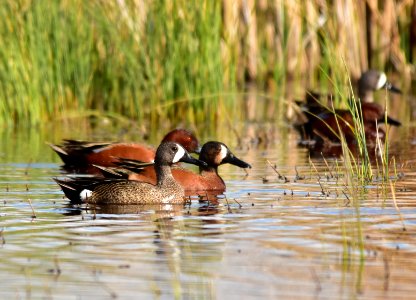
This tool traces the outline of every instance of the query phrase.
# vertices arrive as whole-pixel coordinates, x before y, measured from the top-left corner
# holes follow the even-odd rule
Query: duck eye
[[[172,149],[173,151],[177,151],[178,150],[177,146],[173,146]]]

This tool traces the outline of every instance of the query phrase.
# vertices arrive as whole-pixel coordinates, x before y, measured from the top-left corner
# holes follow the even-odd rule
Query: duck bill
[[[388,90],[393,93],[402,94],[402,91],[391,83],[390,82],[386,82],[386,83],[384,87]]]
[[[385,120],[387,124],[395,126],[401,126],[401,122],[392,118],[388,116],[384,119],[384,116],[381,120],[381,122],[385,122],[383,121]]]
[[[224,163],[228,163],[239,167],[242,168],[251,168],[251,165],[241,160],[233,155],[229,155],[222,161]]]
[[[205,162],[198,159],[196,159],[191,156],[187,153],[179,160],[182,162],[193,164],[201,167],[205,167],[209,166]]]

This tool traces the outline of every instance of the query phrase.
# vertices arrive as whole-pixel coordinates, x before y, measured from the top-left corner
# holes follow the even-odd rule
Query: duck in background
[[[224,143],[213,141],[209,141],[202,146],[199,159],[207,164],[199,166],[199,175],[190,170],[182,168],[172,168],[172,174],[175,179],[184,189],[187,194],[192,195],[200,194],[204,195],[206,191],[214,191],[218,194],[222,194],[225,190],[226,186],[223,180],[218,173],[218,166],[225,164],[231,164],[243,168],[251,168],[251,165],[241,160],[234,155]],[[122,178],[152,183],[155,184],[157,176],[156,177],[155,169],[151,169],[147,167],[143,168],[144,165],[137,161],[122,159],[116,164],[121,168],[116,168],[98,167],[102,170],[104,177],[115,178]]]
[[[301,107],[305,114],[306,121],[297,128],[300,133],[302,138],[302,142],[314,144],[331,143],[340,143],[339,131],[341,131],[348,143],[355,143],[356,139],[354,132],[354,117],[348,109],[335,109],[335,114],[332,110],[332,104],[320,105],[316,100],[322,97],[316,93],[308,97],[308,101]],[[384,88],[391,92],[400,94],[402,92],[387,80],[385,73],[374,70],[369,70],[364,72],[358,81],[358,96],[361,101],[361,105],[362,117],[365,129],[366,139],[369,144],[376,142],[377,137],[384,141],[385,136],[385,132],[377,125],[386,123],[395,126],[401,126],[400,122],[388,116],[386,118],[384,109],[381,105],[374,102],[374,91]]]
[[[180,184],[172,177],[171,166],[178,162],[185,162],[202,166],[207,166],[206,163],[191,157],[185,149],[177,143],[169,142],[162,142],[157,149],[154,163],[154,167],[157,179],[156,185],[151,184],[134,180],[123,179],[89,178],[63,180],[54,179],[72,203],[107,204],[116,204],[120,205],[135,204],[157,204],[161,203],[174,204],[181,204],[185,202],[185,195],[184,190]]]
[[[144,162],[152,162],[155,158],[155,149],[147,145],[135,143],[99,143],[71,140],[65,140],[62,145],[48,144],[60,157],[65,164],[61,167],[65,170],[78,173],[99,174],[99,170],[93,165],[107,166],[105,167],[115,166],[113,162],[117,162],[120,157],[122,158],[138,160]],[[199,153],[200,149],[200,145],[198,140],[192,132],[184,129],[174,129],[164,136],[162,142],[174,142],[181,145],[190,153]]]

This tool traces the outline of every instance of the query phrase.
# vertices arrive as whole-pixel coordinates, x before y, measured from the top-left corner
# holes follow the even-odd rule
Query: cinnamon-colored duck
[[[64,140],[63,145],[57,145],[49,144],[52,149],[58,154],[64,163],[63,169],[80,173],[100,173],[93,165],[108,166],[115,166],[114,162],[118,161],[118,158],[122,158],[138,160],[144,162],[152,162],[155,157],[155,149],[147,145],[135,143],[99,143],[71,140]],[[194,134],[187,130],[183,129],[174,129],[164,136],[162,142],[174,142],[179,144],[184,147],[187,152],[192,153],[199,153],[200,147],[199,143]]]
[[[207,164],[206,166],[199,166],[200,171],[198,175],[190,170],[179,168],[172,168],[172,174],[175,179],[184,189],[187,194],[192,194],[189,192],[195,192],[214,191],[221,193],[225,191],[226,187],[224,182],[218,173],[218,167],[223,164],[229,163],[237,166],[241,168],[251,168],[251,165],[241,160],[234,155],[224,143],[211,141],[204,144],[199,155],[199,159]],[[141,164],[135,161],[127,160],[121,160],[117,165],[133,172],[127,172],[123,169],[111,168],[101,168],[105,177],[112,177],[127,178],[130,180],[134,180],[148,182],[154,184],[156,181],[156,174],[153,168],[145,167],[142,171]]]

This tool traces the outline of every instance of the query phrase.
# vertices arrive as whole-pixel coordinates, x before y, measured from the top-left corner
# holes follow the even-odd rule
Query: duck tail
[[[79,204],[83,203],[82,198],[81,200],[80,194],[83,189],[83,187],[76,184],[76,182],[72,180],[64,180],[56,178],[52,178],[61,188],[67,198],[74,204]]]
[[[68,153],[62,148],[57,145],[51,143],[47,143],[48,146],[52,148],[59,156],[64,163],[66,163],[68,159]]]

